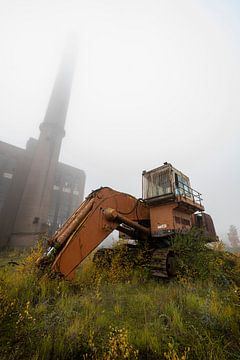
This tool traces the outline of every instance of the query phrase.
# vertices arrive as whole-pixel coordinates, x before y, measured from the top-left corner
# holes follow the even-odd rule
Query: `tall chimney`
[[[59,157],[62,140],[65,134],[64,127],[68,109],[76,58],[76,47],[71,43],[66,47],[59,71],[56,78],[48,105],[44,120],[40,126],[40,133],[36,148],[33,156],[32,161],[21,200],[14,227],[14,231],[9,242],[13,245],[33,245],[41,235],[48,231],[48,218],[50,202],[50,196],[53,188],[56,169]]]

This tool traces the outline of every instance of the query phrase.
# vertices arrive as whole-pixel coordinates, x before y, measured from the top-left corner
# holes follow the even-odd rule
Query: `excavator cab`
[[[150,213],[151,233],[153,237],[159,237],[166,236],[167,233],[171,234],[177,230],[189,230],[193,225],[192,215],[196,212],[201,212],[205,209],[202,204],[202,198],[200,193],[192,188],[190,182],[189,178],[170,164],[166,162],[164,165],[149,171],[143,171],[142,176],[142,195],[143,199],[150,207]]]
[[[143,171],[142,175],[143,177],[142,195],[144,200],[148,201],[148,203],[161,203],[170,199],[176,198],[180,196],[184,198],[188,199],[195,204],[199,204],[201,206],[202,199],[200,193],[192,189],[191,187],[189,178],[181,172],[175,168],[169,163],[164,163],[164,165],[149,171]]]

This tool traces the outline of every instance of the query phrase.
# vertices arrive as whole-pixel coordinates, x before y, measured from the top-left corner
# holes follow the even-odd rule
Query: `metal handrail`
[[[179,190],[179,195],[186,197],[188,197],[192,198],[193,202],[202,205],[201,203],[203,199],[202,198],[202,194],[195,190],[185,183],[178,181],[178,186],[175,185],[175,192],[176,194]]]

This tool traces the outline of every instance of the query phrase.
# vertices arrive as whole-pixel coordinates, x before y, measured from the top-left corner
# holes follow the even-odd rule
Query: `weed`
[[[164,358],[168,360],[187,360],[188,356],[188,354],[190,351],[190,347],[189,347],[183,351],[184,352],[180,355],[179,356],[177,352],[174,348],[174,343],[168,343],[168,351],[166,352],[164,352]]]
[[[107,344],[107,348],[105,352],[104,351],[103,359],[106,360],[111,360],[134,359],[138,359],[138,350],[135,350],[132,345],[129,344],[128,337],[128,333],[126,329],[125,328],[121,328],[119,329],[110,327],[110,331],[108,340]]]

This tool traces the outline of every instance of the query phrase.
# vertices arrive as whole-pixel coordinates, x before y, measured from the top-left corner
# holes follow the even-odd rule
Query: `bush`
[[[225,252],[220,244],[214,247],[209,246],[207,242],[209,240],[198,230],[192,231],[185,234],[180,234],[176,235],[172,242],[173,242],[173,248],[176,254],[176,258],[178,277],[190,281],[198,280],[212,282],[219,286],[226,287],[240,284],[238,262],[237,257],[232,254]]]

